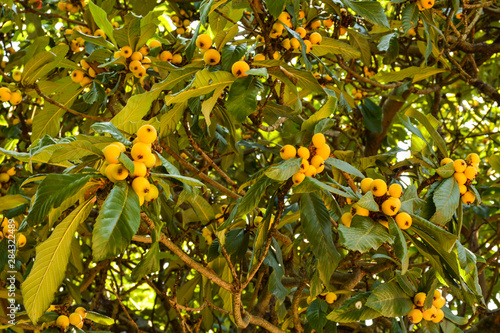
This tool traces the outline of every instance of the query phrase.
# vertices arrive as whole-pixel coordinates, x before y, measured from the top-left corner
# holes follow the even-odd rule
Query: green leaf
[[[187,200],[191,206],[202,223],[205,224],[214,219],[215,217],[215,213],[213,207],[200,195],[195,195],[197,196],[190,195]]]
[[[416,28],[418,23],[419,13],[420,12],[416,3],[408,3],[403,10],[402,15],[402,24],[403,30],[406,34],[411,28]]]
[[[30,138],[32,143],[38,139],[47,134],[53,137],[57,136],[60,128],[61,118],[67,112],[64,109],[52,104],[48,103],[36,113],[33,122],[33,131]],[[56,94],[50,97],[68,108],[72,106],[77,97],[80,95],[82,90],[79,85],[72,82],[70,77],[60,80],[61,84],[57,89]]]
[[[335,112],[337,104],[337,97],[329,97],[325,104],[321,108],[302,123],[301,128],[302,131],[312,131],[315,125],[321,120],[330,117]]]
[[[389,227],[389,232],[394,238],[394,242],[393,247],[397,258],[399,258],[401,262],[401,274],[406,274],[409,264],[409,259],[408,250],[405,238],[401,230],[395,222],[393,218],[388,218]]]
[[[441,181],[439,185],[433,194],[433,201],[436,207],[436,211],[430,219],[431,222],[439,224],[444,224],[450,220],[456,211],[458,207],[460,198],[460,194],[459,185],[453,177],[451,177]]]
[[[371,294],[371,292],[365,292],[367,293],[362,293],[349,298],[342,305],[342,306],[334,310],[328,314],[327,319],[339,323],[347,323],[358,322],[361,320],[367,320],[377,318],[383,315],[377,311],[370,308],[366,306],[366,302]]]
[[[198,186],[205,187],[205,184],[198,180],[194,178],[189,177],[176,174],[166,174],[152,173],[150,174],[154,177],[167,178],[172,178],[177,180],[187,185],[194,186]]]
[[[362,179],[366,178],[365,177],[359,170],[348,163],[339,159],[331,157],[329,157],[325,162],[335,168],[345,172],[352,175],[359,177]]]
[[[412,308],[413,303],[411,298],[403,291],[396,281],[382,284],[375,288],[365,305],[381,313],[387,317],[392,317],[405,316]]]
[[[447,164],[436,169],[436,172],[443,178],[447,178],[451,177],[455,173],[454,164],[455,163],[451,162]]]
[[[222,69],[227,72],[231,72],[232,67],[235,62],[240,61],[245,54],[247,50],[247,43],[236,45],[228,45],[224,46],[221,52]]]
[[[385,227],[369,218],[363,216],[355,215],[353,219],[350,227],[347,227],[342,224],[339,224],[339,233],[340,237],[339,242],[350,250],[357,251],[364,253],[369,251],[372,249],[377,250],[383,243],[388,242],[392,243],[395,238],[386,231]]]
[[[426,116],[420,112],[412,108],[411,108],[406,111],[405,115],[413,118],[418,120],[427,130],[432,137],[436,145],[444,156],[448,158],[448,154],[446,148],[446,144],[444,140],[438,133],[427,117],[431,117],[437,124],[437,120],[430,115]]]
[[[328,304],[324,301],[320,299],[316,299],[310,303],[307,308],[306,313],[307,320],[310,326],[311,327],[318,332],[323,332],[323,328],[327,322],[327,316]]]
[[[32,223],[40,223],[48,216],[50,211],[58,207],[68,198],[78,193],[85,184],[90,181],[93,176],[84,174],[48,174],[40,184],[37,190],[34,201],[26,219],[26,221],[32,225]]]
[[[468,318],[458,316],[452,313],[452,311],[446,306],[442,308],[443,313],[444,311],[445,318],[446,318],[454,323],[458,325],[466,325],[468,322]]]
[[[424,200],[419,198],[418,195],[416,186],[414,184],[410,184],[405,190],[400,200],[401,200],[401,206],[400,210],[406,212],[410,214],[412,214],[422,206],[425,202]]]
[[[364,17],[371,22],[385,27],[390,29],[390,25],[386,16],[383,8],[378,1],[362,1],[342,0],[345,6],[349,7],[351,9],[357,14]]]
[[[489,157],[488,162],[493,169],[499,174],[500,174],[500,155],[496,154],[494,154]]]
[[[440,246],[443,249],[447,252],[450,252],[453,248],[457,239],[457,236],[446,231],[442,228],[432,223],[417,215],[411,214],[412,218],[412,226],[417,228],[425,232],[434,238]]]
[[[344,42],[331,38],[323,37],[322,42],[318,45],[314,45],[311,52],[318,57],[322,57],[326,55],[340,55],[347,61],[351,59],[359,59],[361,56],[361,52],[354,47]]]
[[[76,140],[71,142],[65,143],[61,143],[48,147],[43,151],[53,150],[52,156],[50,157],[49,162],[54,162],[54,163],[66,161],[79,161],[81,158],[92,155],[99,157],[104,156],[101,150],[97,149],[94,145],[87,141],[80,140]]]
[[[368,191],[367,193],[360,198],[357,202],[357,204],[363,208],[367,209],[370,211],[378,212],[380,210],[379,206],[375,201],[373,195],[371,191]]]
[[[113,188],[104,202],[101,209],[93,231],[92,246],[92,252],[95,261],[100,261],[117,256],[125,250],[138,229],[140,224],[140,211],[139,198],[128,184],[124,180],[114,184]]]
[[[374,80],[385,83],[390,82],[395,82],[402,81],[406,78],[414,78],[413,82],[417,82],[433,75],[448,71],[445,69],[436,68],[428,67],[421,67],[411,66],[396,72],[382,72],[373,77]]]
[[[250,213],[259,203],[262,198],[266,193],[266,188],[275,181],[265,176],[263,176],[254,183],[245,194],[238,206],[238,211],[237,215],[244,215]]]
[[[239,122],[244,122],[247,116],[253,113],[257,108],[257,97],[259,93],[264,87],[261,81],[255,76],[252,75],[237,79],[231,86],[227,100],[225,104],[228,112]]]
[[[360,50],[361,54],[361,59],[366,66],[369,66],[371,62],[371,51],[369,42],[370,38],[370,37],[360,33],[352,29],[348,29],[347,32],[348,30],[349,41],[351,45]]]
[[[84,102],[91,105],[95,103],[99,103],[100,104],[104,102],[106,98],[106,94],[101,84],[94,80],[92,84],[92,88],[84,94],[82,96]]]
[[[131,278],[133,282],[138,282],[143,276],[159,271],[160,268],[159,253],[160,255],[159,242],[154,242],[147,253],[139,263],[132,271]]]
[[[121,152],[118,159],[121,164],[128,170],[130,174],[133,174],[135,170],[135,166],[133,162],[125,153]]]
[[[86,319],[87,319],[93,322],[101,325],[110,326],[114,324],[115,323],[114,319],[111,318],[96,312],[91,311],[87,310],[87,314]]]
[[[31,84],[41,78],[37,74],[42,67],[56,60],[56,54],[50,51],[42,51],[32,58],[28,60],[22,73],[21,82],[25,84]]]
[[[220,87],[226,87],[232,85],[236,78],[231,73],[223,71],[211,72],[208,69],[198,71],[192,84],[180,92],[166,96],[165,100],[168,105],[175,103],[178,103],[186,101],[191,98],[208,94]]]
[[[264,173],[267,177],[277,181],[283,181],[287,180],[300,170],[301,159],[296,157],[289,159],[271,167]]]
[[[78,227],[88,216],[95,202],[95,197],[92,197],[72,211],[62,222],[58,224],[48,239],[37,246],[35,262],[31,270],[30,274],[22,284],[21,289],[24,301],[24,305],[30,318],[35,324],[52,302],[56,293],[66,274],[66,267],[68,263],[70,252],[71,242]]]
[[[113,28],[110,22],[108,21],[106,12],[102,9],[96,5],[95,5],[93,1],[89,1],[89,8],[95,23],[96,23],[99,28],[104,31],[104,32],[108,38],[112,41],[115,46],[117,46],[117,44],[113,34]]]
[[[72,30],[74,31],[70,37],[71,40],[78,38],[81,38],[86,41],[95,45],[104,47],[108,49],[115,49],[115,46],[104,38],[100,36],[96,36],[88,35],[76,30]]]
[[[109,134],[115,139],[119,142],[123,143],[125,145],[131,145],[131,143],[112,123],[108,122],[98,122],[100,123],[95,123],[90,126],[91,129],[100,134],[105,134],[105,133]]]
[[[125,124],[138,121],[142,119],[150,110],[154,98],[151,91],[141,94],[135,95],[129,98],[124,108],[115,116],[113,118],[111,122],[116,128],[121,129],[123,128]]]
[[[7,195],[0,197],[0,203],[1,211],[5,211],[22,205],[27,204],[30,202],[27,198],[19,194],[14,194],[16,195]]]
[[[299,185],[293,188],[294,193],[308,193],[323,190],[333,193],[337,194],[343,197],[357,200],[357,197],[349,193],[333,187],[324,183],[320,181],[315,178],[310,177],[306,177]]]
[[[331,276],[335,270],[341,258],[341,257],[334,244],[331,221],[328,211],[324,203],[319,196],[313,193],[305,193],[300,195],[300,218],[302,227],[307,238],[312,247],[313,252],[318,262],[317,268],[321,279],[325,285],[328,285]]]
[[[285,0],[267,0],[266,2],[267,8],[269,12],[276,20],[283,11],[285,3]]]
[[[272,267],[273,270],[269,277],[269,284],[268,288],[269,292],[275,295],[280,302],[284,301],[289,292],[283,285],[281,281],[284,275],[284,267],[281,250],[279,245],[275,238],[273,239],[273,243],[266,256],[264,263],[268,266]],[[244,238],[243,243],[239,250],[241,259],[244,256],[248,247],[248,240]],[[248,233],[245,233],[245,236],[248,237]]]
[[[360,109],[363,116],[363,122],[366,128],[370,131],[376,133],[382,133],[382,127],[383,111],[381,107],[376,104],[369,98],[365,98],[361,104]]]

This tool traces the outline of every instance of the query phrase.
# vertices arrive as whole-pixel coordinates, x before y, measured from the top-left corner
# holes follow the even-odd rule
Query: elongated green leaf
[[[39,184],[33,204],[26,219],[30,223],[40,223],[46,218],[51,210],[60,206],[65,199],[72,196],[81,190],[82,187],[93,177],[92,175],[78,174],[50,174]]]
[[[93,1],[89,1],[89,5],[90,11],[95,22],[99,28],[103,30],[106,35],[113,43],[116,47],[117,44],[113,34],[113,28],[110,22],[108,21],[106,12],[102,9],[96,5],[95,5]]]
[[[339,224],[340,243],[349,249],[355,251],[359,251],[363,253],[370,251],[372,249],[376,250],[385,242],[393,242],[394,236],[390,235],[382,225],[373,221],[370,218],[357,215],[355,215],[351,223],[351,227],[347,227],[342,224]]]
[[[125,181],[116,183],[103,204],[94,228],[92,242],[92,252],[95,261],[100,261],[117,256],[125,250],[138,229],[140,224],[140,210],[139,199],[133,190]]]
[[[21,289],[26,310],[30,318],[35,324],[52,302],[56,293],[66,274],[66,268],[69,259],[71,243],[73,237],[80,223],[84,221],[88,216],[95,202],[95,197],[92,197],[72,211],[55,229],[48,239],[40,244],[37,248],[36,255],[36,259],[29,276],[21,285]]]
[[[401,230],[392,218],[389,218],[389,231],[392,236],[394,236],[394,242],[393,247],[395,251],[397,257],[401,262],[401,274],[406,274],[409,264],[409,260],[408,249],[406,244],[406,240]]]
[[[132,270],[131,277],[132,281],[137,282],[144,276],[154,272],[157,272],[160,268],[159,256],[160,252],[159,246],[159,242],[154,242],[151,246],[148,252],[135,268]]]
[[[383,284],[374,289],[371,295],[365,305],[383,314],[388,317],[397,317],[406,315],[412,308],[413,303],[411,298],[403,291],[396,281]]]
[[[356,30],[350,29],[349,28],[348,32],[350,44],[354,46],[356,48],[360,50],[361,54],[361,59],[366,66],[370,65],[371,61],[370,59],[371,55],[370,45],[369,43],[370,37],[355,31]]]
[[[32,58],[28,60],[22,73],[21,80],[24,84],[31,84],[41,77],[36,77],[35,73],[41,68],[45,65],[52,62],[56,60],[56,54],[50,51],[43,51],[39,53],[38,52],[37,56]]]
[[[226,87],[231,85],[236,79],[231,73],[222,71],[212,72],[208,70],[201,70],[196,73],[196,76],[191,86],[186,87],[184,90],[178,93],[169,95],[165,98],[167,105],[178,103],[186,101],[190,98],[208,94],[209,93],[220,87]]]
[[[252,211],[258,204],[264,195],[267,187],[275,181],[265,176],[264,176],[259,179],[250,188],[242,199],[238,207],[238,215],[243,215],[248,213]]]
[[[321,190],[325,190],[329,192],[337,194],[343,197],[353,199],[357,199],[357,197],[349,193],[326,184],[314,178],[310,177],[306,177],[301,184],[293,188],[294,193],[308,193],[317,191]]]
[[[166,174],[152,173],[151,175],[155,177],[166,178],[172,178],[182,182],[183,183],[187,185],[194,186],[200,186],[204,187],[206,185],[205,184],[198,180],[194,178],[179,175],[175,174]]]
[[[413,66],[401,70],[396,72],[382,72],[376,75],[373,79],[382,82],[395,82],[404,80],[406,78],[414,78],[413,82],[416,82],[439,73],[446,72],[446,70],[444,69],[428,67],[423,67],[425,68]]]
[[[102,151],[98,149],[88,141],[72,141],[74,142],[56,144],[50,148],[56,149],[50,158],[49,162],[75,161],[79,160],[84,157],[91,155],[95,155],[97,157],[103,156]]]
[[[115,139],[125,145],[131,145],[130,141],[126,139],[126,138],[112,123],[108,122],[98,122],[100,123],[95,123],[91,125],[91,129],[100,134],[108,133],[109,134]]]
[[[423,114],[412,108],[411,108],[404,114],[410,117],[417,119],[427,130],[432,137],[436,145],[444,156],[447,157],[448,155],[446,148],[446,144],[442,137],[438,134],[436,130],[427,117]],[[434,119],[436,123],[438,121]],[[433,116],[428,115],[431,117]]]
[[[336,108],[337,104],[337,98],[333,97],[329,97],[327,101],[321,108],[302,123],[301,130],[304,131],[311,131],[318,122],[323,119],[332,116]]]
[[[313,193],[305,193],[300,195],[300,202],[301,224],[308,241],[311,245],[315,256],[318,261],[318,269],[320,277],[324,284],[328,284],[331,276],[335,270],[340,260],[340,255],[335,247],[333,240],[333,236],[330,218],[328,211],[324,203],[319,196]]]
[[[500,155],[498,154],[494,154],[489,157],[488,161],[491,167],[499,174],[500,174]]]
[[[346,0],[342,0],[343,3],[357,14],[365,17],[368,21],[385,27],[390,29],[390,25],[386,16],[383,8],[378,1],[360,1]]]
[[[0,203],[1,211],[7,210],[29,203],[29,200],[25,197],[19,194],[15,194],[17,195],[6,195],[2,197],[0,197]]]
[[[73,32],[71,36],[71,39],[80,38],[90,43],[107,48],[108,49],[113,49],[116,47],[111,43],[109,42],[104,38],[100,36],[95,36],[84,34],[79,31],[75,30],[73,30]]]
[[[451,162],[438,168],[436,171],[440,176],[444,178],[448,178],[452,176],[455,172],[454,165],[455,164]]]
[[[419,12],[420,12],[416,3],[408,3],[403,10],[402,15],[402,26],[405,33],[408,33],[409,29],[416,28],[418,23]]]
[[[276,165],[272,166],[264,173],[267,177],[277,181],[284,181],[288,179],[300,170],[301,159],[294,157]]]
[[[243,122],[247,116],[254,112],[257,108],[257,97],[260,91],[263,89],[263,85],[257,77],[251,75],[237,80],[232,84],[229,92],[228,99],[225,105],[229,113],[233,115],[237,121]]]
[[[205,224],[214,219],[215,217],[215,213],[213,208],[202,196],[198,195],[194,196],[190,195],[187,200],[191,206],[202,223]]]
[[[115,323],[114,319],[111,318],[96,312],[91,311],[87,311],[87,314],[86,319],[88,319],[96,323],[107,326],[113,325]]]
[[[311,52],[315,55],[319,57],[326,55],[330,55],[337,54],[342,56],[346,60],[355,59],[359,59],[361,56],[361,52],[354,47],[344,42],[331,38],[326,38],[324,37],[322,41],[319,45],[314,45]]]
[[[306,315],[309,325],[318,332],[322,332],[324,327],[327,322],[327,314],[328,306],[326,302],[320,299],[316,299],[307,306]]]
[[[436,211],[429,221],[439,224],[444,224],[450,220],[456,211],[458,207],[460,198],[460,194],[459,185],[453,177],[451,177],[441,181],[441,182],[433,194],[433,201],[436,207]]]
[[[383,128],[382,126],[383,112],[382,108],[378,105],[368,98],[365,98],[360,106],[360,109],[363,116],[363,122],[366,128],[372,132],[377,133],[381,133]]]
[[[345,172],[352,175],[359,177],[362,179],[366,178],[365,177],[359,170],[348,163],[339,159],[329,157],[325,162],[335,168]]]
[[[151,91],[146,93],[135,95],[128,99],[126,106],[110,121],[116,128],[121,129],[128,123],[135,122],[140,120],[150,111],[151,105],[154,99]]]
[[[47,105],[35,114],[33,122],[33,131],[30,139],[33,142],[38,139],[47,134],[51,136],[56,137],[59,131],[61,118],[66,112],[64,109],[52,104],[47,103]],[[50,96],[52,98],[65,106],[65,107],[70,108],[76,99],[80,94],[82,90],[78,84],[73,83],[69,77],[61,81],[62,83],[55,96]]]
[[[457,239],[457,236],[432,223],[417,215],[412,215],[413,222],[412,226],[416,227],[421,230],[424,231],[435,239],[446,252],[450,252],[453,248]]]
[[[360,320],[364,320],[373,319],[382,316],[382,313],[379,312],[366,306],[366,303],[372,292],[365,292],[351,297],[342,304],[342,306],[334,310],[328,314],[327,319],[336,322],[340,323],[344,323],[359,322]]]

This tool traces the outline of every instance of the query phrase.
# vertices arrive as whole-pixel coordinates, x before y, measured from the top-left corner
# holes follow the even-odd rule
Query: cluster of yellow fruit
[[[355,100],[360,100],[364,98],[367,94],[367,92],[365,91],[354,88],[355,89],[352,89],[351,93],[353,96]]]
[[[151,65],[151,59],[147,55],[149,54],[150,48],[148,45],[143,45],[139,50],[135,51],[129,46],[123,46],[120,50],[115,52],[114,57],[116,59],[122,57],[126,60],[126,65],[132,74],[137,78],[143,80],[147,76],[146,71]]]
[[[82,307],[77,307],[74,312],[69,315],[69,317],[65,315],[60,315],[56,320],[56,326],[64,330],[66,330],[70,325],[70,324],[81,329],[83,329],[82,328],[84,324],[84,319],[85,319],[87,315],[87,311],[86,309]]]
[[[477,153],[472,153],[466,156],[466,160],[458,159],[454,161],[450,158],[444,158],[439,165],[443,166],[452,163],[455,171],[453,175],[459,186],[460,191],[461,199],[464,204],[472,204],[476,198],[474,194],[469,190],[467,186],[471,184],[475,178],[478,172],[480,159]]]
[[[300,26],[295,29],[295,32],[299,34],[306,47],[306,53],[309,53],[314,45],[319,45],[322,41],[322,35],[317,32],[311,32],[311,30],[318,29],[321,25],[321,20],[316,20],[311,22],[306,26]],[[272,29],[269,35],[270,39],[277,39],[283,36],[284,29],[285,24],[288,28],[292,28],[292,20],[290,14],[286,12],[282,12],[279,16],[277,21],[273,24]],[[301,50],[302,46],[298,38],[291,36],[293,38],[283,38],[280,45],[286,50]],[[305,15],[302,10],[299,14],[299,20],[303,19]],[[272,57],[276,59],[279,54],[275,53]],[[258,55],[256,60],[262,58],[262,55]],[[262,38],[258,39],[262,41]]]
[[[415,324],[420,323],[422,319],[436,323],[438,323],[442,321],[444,317],[444,313],[441,308],[446,304],[446,299],[444,298],[439,290],[435,290],[433,296],[433,302],[432,307],[426,310],[423,310],[424,302],[427,296],[426,293],[420,292],[415,295],[413,301],[413,309],[407,314],[408,318],[411,322]]]
[[[180,65],[183,61],[182,55],[177,53],[176,54],[172,54],[171,52],[167,50],[163,50],[162,44],[160,41],[156,40],[152,40],[149,44],[149,48],[154,48],[159,47],[162,51],[158,54],[157,58],[161,61],[166,62],[170,62],[175,65]]]
[[[401,205],[400,197],[402,196],[402,189],[401,185],[395,183],[388,186],[384,180],[378,179],[366,178],[362,180],[360,185],[362,193],[372,192],[375,200],[379,206],[379,211],[371,214],[374,219],[383,225],[388,229],[388,220],[387,216],[394,217],[395,215],[395,221],[400,229],[404,230],[410,228],[412,224],[412,217],[407,213],[403,212],[399,212]],[[366,216],[370,216],[370,211],[353,202],[351,199],[347,199],[348,204],[352,204],[350,212],[344,213],[341,218],[341,221],[345,226],[350,227],[354,215]]]
[[[0,231],[0,241],[2,241],[4,237],[10,238],[15,237],[16,239],[17,247],[21,248],[25,246],[27,241],[27,240],[24,234],[18,233],[17,232],[19,225],[17,221],[13,221],[15,222],[9,224],[9,220],[5,217],[3,217],[0,227],[2,231]]]
[[[189,27],[191,24],[191,17],[192,17],[194,13],[188,9],[187,13],[184,9],[180,9],[179,13],[170,17],[177,29],[176,30],[177,34],[181,35],[190,31]]]
[[[22,94],[18,91],[13,91],[7,87],[0,87],[0,100],[3,102],[10,102],[10,104],[15,106],[16,105],[20,104],[22,101]]]
[[[99,29],[96,29],[93,34],[91,29],[85,26],[77,26],[72,29],[69,29],[69,28],[65,30],[64,34],[70,36],[73,32],[74,31],[78,31],[82,33],[90,36],[101,37],[105,39],[107,38],[107,37],[103,30]],[[79,52],[84,51],[85,40],[81,37],[77,37],[77,38],[72,39],[70,43],[71,50],[74,52]]]
[[[105,175],[110,181],[115,182],[129,178],[133,189],[139,197],[140,205],[147,201],[151,201],[157,198],[159,193],[158,188],[153,184],[148,181],[147,176],[150,168],[162,164],[152,151],[151,144],[157,140],[157,131],[152,125],[144,125],[137,131],[137,137],[130,151],[130,156],[132,157],[134,166],[134,172],[130,175],[128,170],[119,162],[119,158],[122,153],[126,153],[126,148],[122,143],[118,142],[106,146],[103,150],[105,161],[100,170],[101,174]]]
[[[299,172],[295,173],[292,178],[294,185],[298,185],[304,180],[306,176],[313,177],[324,170],[324,164],[330,155],[331,150],[330,146],[326,143],[326,137],[321,133],[316,133],[312,138],[312,143],[307,147],[302,146],[297,149],[291,145],[285,145],[280,151],[280,157],[286,160],[294,157],[298,157],[302,159]]]
[[[15,167],[11,167],[5,170],[3,166],[0,170],[0,183],[5,183],[9,182],[10,178],[16,174],[16,169]]]
[[[424,11],[423,10],[432,8],[434,6],[435,0],[417,0],[417,2],[416,3],[420,11]]]
[[[83,8],[87,5],[87,1],[85,0],[81,0],[79,1],[59,1],[57,6],[59,10],[67,12],[74,14],[78,12],[79,8],[79,7]]]
[[[71,74],[72,81],[76,83],[80,83],[80,87],[84,87],[89,84],[92,83],[97,74],[95,70],[89,65],[85,59],[81,59],[80,63],[82,70],[74,70]]]
[[[220,62],[221,56],[219,52],[214,48],[211,47],[213,42],[211,37],[207,34],[200,34],[196,40],[196,44],[200,51],[203,55],[203,59],[206,65],[216,65]]]

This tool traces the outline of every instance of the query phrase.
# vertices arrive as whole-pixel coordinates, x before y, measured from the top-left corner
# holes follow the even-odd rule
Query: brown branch
[[[261,124],[257,127],[260,127],[258,128],[266,132],[272,132],[278,129],[288,118],[286,117],[280,117],[273,125],[269,126],[265,126]]]
[[[175,159],[184,167],[191,172],[196,176],[200,178],[210,185],[231,197],[237,199],[241,197],[240,195],[228,189],[219,183],[215,181],[203,173],[186,161],[180,156],[163,141],[160,141],[161,147]]]
[[[18,2],[21,3],[25,8],[25,10],[17,12],[20,13],[26,13],[28,12],[33,13],[37,15],[49,18],[58,18],[77,25],[88,27],[88,24],[82,21],[77,21],[61,15],[53,13],[48,13],[42,12],[35,10],[28,5],[22,2]]]
[[[192,268],[200,273],[219,286],[229,291],[233,292],[234,288],[231,284],[226,281],[222,279],[212,270],[202,265],[194,260],[190,257],[180,248],[175,244],[163,233],[162,233],[160,238],[160,242],[166,246],[170,251],[176,255],[186,264]],[[141,213],[141,219],[146,222],[150,229],[154,231],[154,224],[151,220],[145,213]]]
[[[297,333],[301,333],[305,330],[303,330],[301,321],[299,315],[298,309],[300,300],[302,295],[302,291],[303,291],[307,284],[307,280],[303,279],[300,284],[298,288],[296,290],[293,297],[292,306],[293,321],[295,330]]]
[[[214,163],[212,159],[204,152],[193,138],[190,130],[187,118],[187,111],[184,114],[184,119],[183,124],[189,141],[191,145],[202,157],[206,161],[210,164],[229,185],[231,185],[234,191],[238,191],[238,185],[215,163]]]

